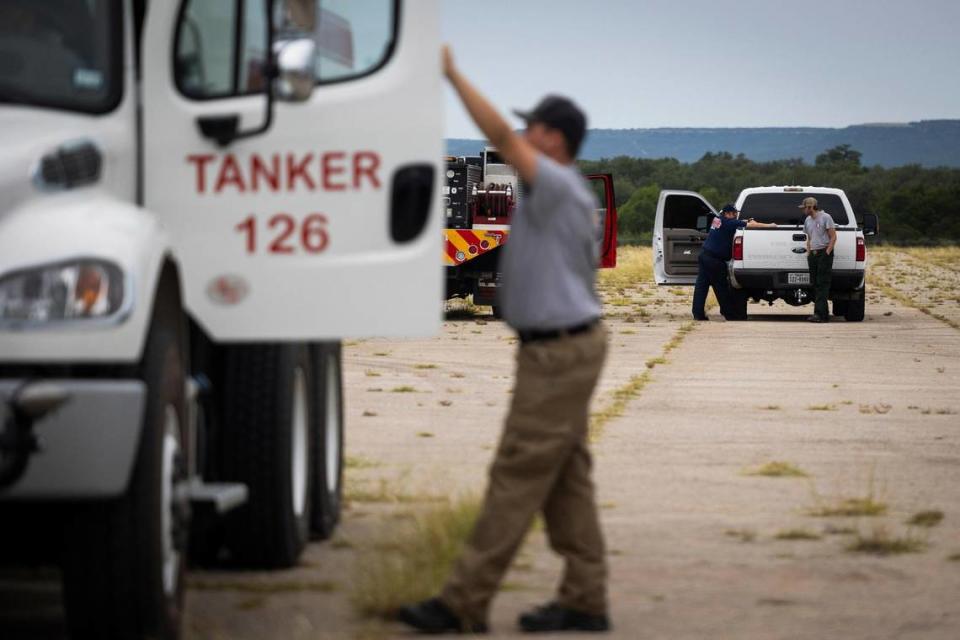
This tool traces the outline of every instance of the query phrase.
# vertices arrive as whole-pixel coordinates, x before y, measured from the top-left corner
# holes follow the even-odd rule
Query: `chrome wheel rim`
[[[301,518],[305,512],[307,492],[308,440],[308,423],[306,378],[301,368],[296,368],[294,376],[294,387],[291,447],[291,481],[293,510],[296,517]]]

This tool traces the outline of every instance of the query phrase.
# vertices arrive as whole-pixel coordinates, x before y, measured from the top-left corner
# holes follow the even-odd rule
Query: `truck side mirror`
[[[865,213],[863,216],[863,221],[862,225],[864,236],[871,236],[878,235],[879,231],[879,222],[877,214]]]
[[[316,82],[315,71],[317,52],[316,42],[311,38],[297,38],[288,40],[278,40],[273,47],[276,54],[277,75],[274,81],[274,96],[277,100],[287,102],[305,102],[310,98]]]
[[[708,216],[702,215],[697,217],[696,222],[696,228],[698,232],[708,232]]]

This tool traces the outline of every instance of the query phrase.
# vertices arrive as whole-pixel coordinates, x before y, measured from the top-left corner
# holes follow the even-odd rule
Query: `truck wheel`
[[[499,305],[492,305],[492,314],[493,318],[498,319],[502,319],[502,307]]]
[[[747,293],[741,289],[730,288],[730,304],[732,308],[732,317],[726,319],[728,320],[743,321],[747,320],[748,314],[747,310],[749,297]]]
[[[863,321],[865,314],[865,288],[859,291],[859,297],[849,300],[847,308],[844,315],[846,320],[852,322],[858,322]]]
[[[832,312],[833,316],[840,317],[846,316],[849,308],[849,300],[833,300]]]
[[[179,488],[186,479],[185,448],[186,419],[184,385],[185,357],[180,300],[175,279],[165,279],[158,292],[140,371],[147,388],[143,423],[135,465],[125,494],[117,499],[77,507],[69,524],[64,529],[63,599],[72,638],[178,638],[183,607],[186,538],[189,527],[189,505]]]
[[[314,439],[313,493],[311,529],[317,539],[327,539],[333,534],[340,517],[342,488],[343,430],[342,351],[339,343],[314,344],[311,348],[315,382],[314,390],[315,408]]]
[[[314,404],[309,401],[315,384],[314,371],[307,346],[302,344],[259,344],[225,347],[224,352],[224,373],[219,393],[223,428],[220,440],[222,479],[229,482],[242,482],[248,486],[248,501],[229,515],[225,524],[224,541],[232,562],[246,567],[275,568],[294,566],[308,539],[311,508],[313,442]]]

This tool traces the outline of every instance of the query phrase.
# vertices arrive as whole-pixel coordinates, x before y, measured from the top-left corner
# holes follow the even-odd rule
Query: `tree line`
[[[619,218],[618,232],[623,243],[648,243],[653,228],[659,192],[663,189],[679,189],[699,192],[716,208],[734,200],[743,188],[773,185],[797,185],[841,188],[845,191],[859,220],[863,213],[876,213],[880,218],[880,241],[901,244],[960,243],[960,168],[924,168],[916,164],[892,168],[862,166],[861,153],[847,145],[839,145],[817,156],[814,165],[806,164],[801,158],[757,163],[743,156],[723,152],[706,154],[694,163],[682,163],[673,158],[643,159],[624,156],[579,163],[583,173],[609,173],[613,174]]]

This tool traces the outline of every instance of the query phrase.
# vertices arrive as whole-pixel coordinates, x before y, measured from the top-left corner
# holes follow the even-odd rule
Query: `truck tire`
[[[832,312],[833,316],[840,317],[845,317],[849,308],[849,300],[835,300],[832,304]]]
[[[224,529],[224,542],[232,564],[254,568],[280,568],[294,566],[309,537],[314,447],[312,443],[315,406],[310,400],[315,382],[308,346],[302,344],[256,344],[224,347],[223,359],[224,371],[219,393],[223,423],[220,444],[221,475],[224,481],[245,483],[248,488],[248,501],[227,516]]]
[[[319,343],[311,347],[315,383],[313,395],[316,407],[314,429],[313,501],[311,519],[311,531],[317,539],[326,539],[331,537],[340,519],[342,488],[344,439],[343,432],[342,352],[340,343]]]
[[[732,316],[725,319],[736,321],[743,321],[747,320],[748,314],[747,310],[749,297],[747,293],[741,289],[730,288],[730,298],[731,312]]]
[[[858,322],[863,321],[865,314],[865,301],[866,297],[864,288],[859,291],[859,297],[849,300],[844,316],[847,321],[852,322]]]
[[[176,278],[164,278],[159,288],[139,373],[147,387],[144,416],[137,454],[127,490],[119,499],[77,506],[64,530],[63,597],[71,638],[179,638],[183,606],[186,539],[189,526],[189,506],[177,486],[187,479],[183,449],[186,431],[184,379],[186,354],[180,298]]]

